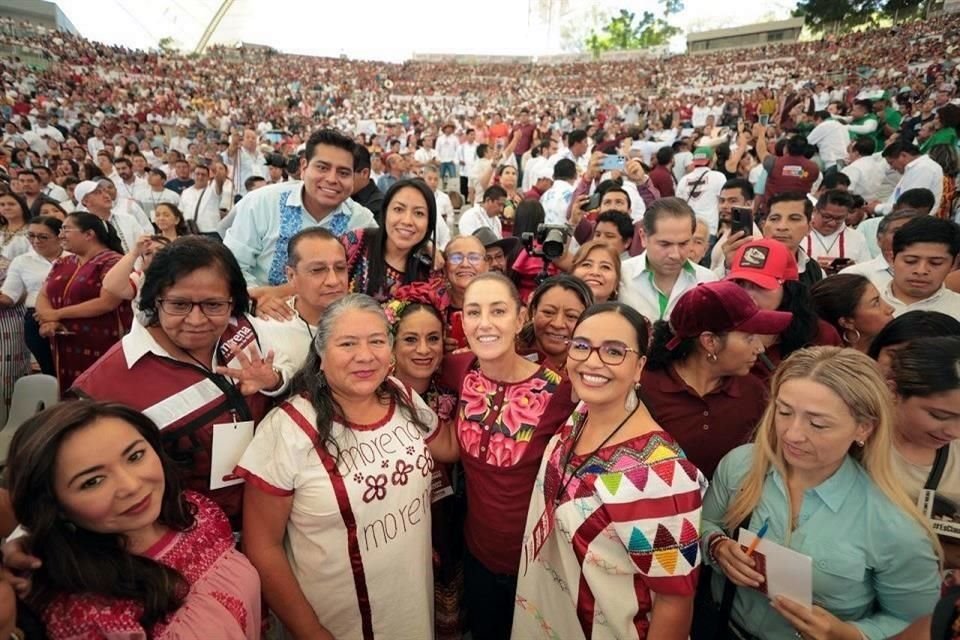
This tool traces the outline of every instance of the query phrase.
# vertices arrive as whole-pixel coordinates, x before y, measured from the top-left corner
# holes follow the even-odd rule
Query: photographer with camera
[[[522,201],[517,211],[514,232],[515,237],[519,238],[523,247],[513,263],[511,270],[522,300],[525,304],[532,293],[545,278],[570,270],[572,266],[572,255],[568,250],[571,237],[571,227],[565,224],[545,224],[545,211],[538,201]]]

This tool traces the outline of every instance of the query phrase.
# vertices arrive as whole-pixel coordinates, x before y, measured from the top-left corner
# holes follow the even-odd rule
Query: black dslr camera
[[[521,241],[527,253],[534,257],[539,257],[542,261],[541,271],[534,277],[537,285],[549,276],[547,266],[549,262],[555,260],[563,255],[571,233],[571,228],[565,224],[556,225],[540,224],[534,233],[526,232],[521,234]]]

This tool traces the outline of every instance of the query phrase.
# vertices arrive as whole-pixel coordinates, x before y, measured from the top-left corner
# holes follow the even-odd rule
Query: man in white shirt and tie
[[[854,197],[845,191],[836,189],[827,191],[819,199],[812,217],[812,229],[801,246],[811,258],[815,259],[828,275],[851,263],[865,262],[871,259],[866,240],[860,232],[855,229],[846,226],[846,218],[855,208]]]
[[[928,189],[934,194],[935,202],[933,211],[939,210],[943,189],[943,170],[939,164],[920,152],[919,148],[912,144],[898,140],[888,145],[882,152],[882,156],[893,169],[903,175],[892,193],[885,202],[872,201],[866,206],[879,215],[885,215],[893,210],[894,205],[901,194],[909,189],[920,188]]]
[[[185,220],[195,222],[200,233],[215,233],[220,222],[220,198],[210,181],[210,168],[204,165],[197,165],[194,170],[194,185],[185,189],[180,195],[180,208]]]

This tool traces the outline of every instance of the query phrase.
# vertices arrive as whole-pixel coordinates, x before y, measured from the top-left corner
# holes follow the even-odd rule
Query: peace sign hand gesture
[[[252,348],[249,353],[235,347],[232,354],[240,364],[240,369],[221,366],[216,367],[216,372],[239,382],[240,391],[245,396],[252,395],[261,391],[276,391],[283,383],[283,378],[279,371],[273,366],[274,358],[274,351],[270,349],[264,359]]]

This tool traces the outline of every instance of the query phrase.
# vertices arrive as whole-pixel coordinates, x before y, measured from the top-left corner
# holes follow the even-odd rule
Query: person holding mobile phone
[[[837,189],[825,192],[818,201],[812,217],[812,227],[803,245],[806,253],[817,261],[822,268],[829,274],[835,273],[851,264],[869,261],[871,257],[866,240],[861,232],[846,226],[846,220],[856,206],[853,196],[845,191]]]

